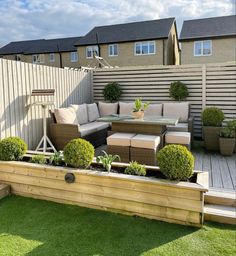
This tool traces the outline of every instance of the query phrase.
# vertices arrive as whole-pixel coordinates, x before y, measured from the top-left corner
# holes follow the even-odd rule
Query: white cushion
[[[134,103],[131,103],[119,102],[119,109],[120,107],[119,112],[119,114],[122,115],[132,115],[133,110],[134,106]]]
[[[109,127],[109,123],[103,122],[90,122],[92,123],[88,123],[80,126],[79,128],[79,132],[80,132],[82,137],[103,129],[105,129]]]
[[[95,121],[100,117],[97,105],[96,103],[91,103],[93,104],[87,104],[88,118],[89,122],[91,122]]]
[[[176,102],[174,103],[163,103],[163,116],[168,117],[174,117],[179,118],[179,122],[187,122],[189,114],[189,103],[187,102]]]
[[[135,136],[135,134],[131,133],[115,133],[111,135],[112,136],[107,137],[107,145],[122,146],[130,146],[131,144],[131,138]]]
[[[177,131],[184,132],[188,132],[188,123],[178,123],[175,125],[167,125],[167,130],[170,131]]]
[[[75,110],[78,122],[80,125],[88,123],[88,117],[87,106],[86,104],[82,104],[80,105],[71,105],[71,108],[72,106]]]
[[[115,103],[111,103],[99,102],[99,109],[100,115],[101,117],[110,115],[115,114],[117,114],[118,110],[118,102]]]
[[[162,116],[162,104],[150,104],[146,110],[145,111],[145,116]]]
[[[55,109],[54,112],[55,118],[57,123],[64,124],[78,124],[78,122],[75,110],[71,107],[67,107],[69,108],[63,108]]]
[[[165,142],[169,144],[177,144],[188,145],[190,144],[191,134],[188,132],[167,132],[165,136]]]
[[[159,136],[145,135],[139,134],[135,136],[131,139],[131,147],[141,148],[152,149],[156,149],[160,143],[160,138]]]

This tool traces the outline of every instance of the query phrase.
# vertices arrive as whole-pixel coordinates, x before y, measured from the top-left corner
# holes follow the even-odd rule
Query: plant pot
[[[221,127],[203,126],[203,134],[204,144],[206,149],[212,151],[218,151],[219,149],[219,135]]]
[[[141,111],[133,111],[133,117],[136,119],[143,119],[144,117],[144,111],[140,110]]]
[[[220,137],[219,140],[220,153],[225,156],[231,156],[233,153],[235,145],[235,138],[226,138]]]

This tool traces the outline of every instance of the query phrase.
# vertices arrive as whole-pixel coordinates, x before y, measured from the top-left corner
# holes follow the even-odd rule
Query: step
[[[5,184],[0,184],[0,199],[1,199],[9,195],[10,193],[10,186]]]
[[[232,206],[236,207],[236,191],[229,190],[231,191],[225,190],[210,190],[205,194],[204,199],[205,204],[211,204],[228,206]]]
[[[220,223],[228,224],[232,224],[236,225],[236,209],[235,207],[219,205],[206,204],[204,207],[204,220],[207,221],[212,221]]]

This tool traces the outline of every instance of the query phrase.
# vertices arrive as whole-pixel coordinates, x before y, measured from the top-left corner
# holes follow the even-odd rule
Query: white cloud
[[[78,36],[86,34],[92,27],[100,25],[120,23],[141,20],[155,19],[169,17],[176,17],[179,27],[184,19],[189,19],[213,16],[229,15],[234,13],[235,4],[235,0],[164,0],[79,0],[4,0],[0,1],[0,45],[11,41],[42,38],[48,38],[74,36]]]

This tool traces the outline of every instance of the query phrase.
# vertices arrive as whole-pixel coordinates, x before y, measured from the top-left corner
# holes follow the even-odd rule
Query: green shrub
[[[49,160],[49,163],[56,166],[60,166],[63,165],[64,162],[63,157],[63,151],[57,151],[59,152],[55,152],[54,155],[51,156]]]
[[[224,114],[219,108],[215,107],[209,107],[204,109],[201,115],[202,121],[204,126],[212,126],[219,127],[221,126],[224,119]]]
[[[124,172],[126,174],[141,176],[145,176],[146,174],[146,169],[144,165],[139,164],[135,161],[134,161],[130,162],[130,163],[128,167],[127,166]]]
[[[236,133],[236,119],[232,120],[227,123],[227,126],[228,128]]]
[[[120,160],[120,156],[118,155],[114,155],[108,154],[104,151],[103,150],[104,155],[102,156],[98,156],[96,159],[97,163],[98,163],[102,164],[105,169],[106,169],[108,173],[111,171],[112,163],[117,159],[119,162]]]
[[[21,138],[17,137],[9,137],[0,141],[0,160],[7,161],[21,160],[26,152],[27,148],[27,145]]]
[[[117,82],[110,82],[112,83],[108,83],[105,87],[103,91],[104,99],[107,101],[114,102],[119,101],[120,98],[122,93],[122,90],[120,86]]]
[[[170,97],[174,99],[175,100],[180,101],[187,98],[188,96],[189,95],[187,86],[183,83],[179,81],[174,81],[176,82],[172,82],[169,90]]]
[[[220,133],[220,137],[227,138],[234,138],[235,136],[235,131],[229,128],[229,127],[225,127],[221,129]]]
[[[94,148],[91,143],[83,139],[79,139],[81,138],[77,139],[74,139],[72,140],[65,146],[64,151],[64,157],[65,163],[73,167],[78,168],[85,168],[89,167],[93,159],[94,155]]]
[[[47,162],[47,161],[44,155],[36,155],[32,156],[32,157],[30,162],[33,163],[42,164],[46,164]]]
[[[192,176],[193,174],[194,162],[194,158],[190,151],[184,146],[178,145],[167,145],[162,149],[158,152],[157,157],[158,164],[162,173],[168,178],[174,180],[186,180]]]

